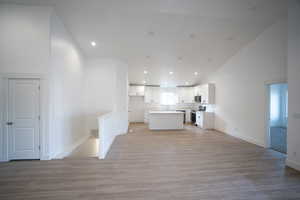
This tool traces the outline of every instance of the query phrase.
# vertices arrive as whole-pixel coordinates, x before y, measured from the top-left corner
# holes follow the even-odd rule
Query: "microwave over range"
[[[195,102],[201,103],[201,96],[195,96],[194,99]]]

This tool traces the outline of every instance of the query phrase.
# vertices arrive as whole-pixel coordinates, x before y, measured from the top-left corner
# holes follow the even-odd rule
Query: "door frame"
[[[6,125],[8,118],[8,92],[9,94],[8,85],[9,79],[35,79],[40,81],[40,116],[41,118],[39,123],[40,133],[40,142],[39,140],[40,146],[40,160],[50,160],[49,151],[49,140],[47,127],[48,111],[47,84],[47,80],[44,75],[40,74],[0,74],[0,82],[1,80],[0,89],[0,106],[3,113],[0,112],[0,144],[3,148],[0,149],[0,162],[5,162],[9,161],[8,154],[8,128]],[[1,87],[2,84],[2,89]]]
[[[287,80],[286,79],[282,79],[282,80],[273,81],[269,81],[265,82],[265,93],[266,98],[265,103],[266,107],[265,114],[265,148],[271,148],[271,143],[270,128],[269,130],[270,124],[270,102],[270,86],[274,84],[288,84]]]

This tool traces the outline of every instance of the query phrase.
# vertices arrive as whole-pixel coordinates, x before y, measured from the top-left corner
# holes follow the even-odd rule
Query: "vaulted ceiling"
[[[207,76],[215,71],[220,67],[232,56],[247,44],[253,40],[269,26],[287,15],[287,0],[281,0],[83,0],[16,0],[12,2],[53,5],[68,29],[86,56],[90,58],[99,57],[108,57],[117,58],[127,62],[129,66],[129,82],[142,84],[144,80],[149,84],[175,84],[180,85],[187,84],[194,84],[200,82],[202,78]],[[94,41],[98,44],[93,48],[90,41]],[[193,72],[198,72],[197,76]],[[148,73],[144,74],[145,69]]]

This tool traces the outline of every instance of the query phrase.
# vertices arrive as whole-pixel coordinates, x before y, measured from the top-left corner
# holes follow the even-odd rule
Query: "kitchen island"
[[[183,112],[175,111],[149,111],[149,129],[152,130],[173,130],[184,129],[184,125],[183,123],[184,119],[184,114]]]

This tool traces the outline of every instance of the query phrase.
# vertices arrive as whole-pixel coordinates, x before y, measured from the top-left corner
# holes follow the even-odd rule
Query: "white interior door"
[[[8,119],[7,123],[8,131],[8,160],[21,159],[40,159],[40,132],[39,128],[40,112],[40,92],[39,88],[40,83],[39,80],[33,79],[9,79],[8,86]]]

